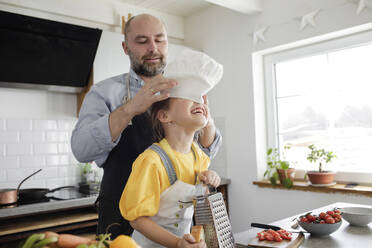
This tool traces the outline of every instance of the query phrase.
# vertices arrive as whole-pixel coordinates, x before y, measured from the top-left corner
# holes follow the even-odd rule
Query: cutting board
[[[293,233],[292,236],[292,241],[284,240],[282,242],[268,241],[259,241],[257,237],[256,237],[249,242],[248,245],[248,246],[258,248],[296,248],[300,246],[304,240],[304,234],[302,233]]]

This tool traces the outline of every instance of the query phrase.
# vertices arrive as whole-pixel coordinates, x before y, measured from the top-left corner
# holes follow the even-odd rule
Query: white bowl
[[[342,224],[342,220],[340,220],[340,221],[333,224],[326,224],[314,223],[310,223],[298,221],[298,224],[306,231],[314,235],[320,236],[329,235],[334,232],[338,230]]]
[[[344,219],[352,225],[357,226],[366,226],[370,223],[372,222],[372,208],[354,207],[346,207],[344,208],[340,208],[342,218]]]

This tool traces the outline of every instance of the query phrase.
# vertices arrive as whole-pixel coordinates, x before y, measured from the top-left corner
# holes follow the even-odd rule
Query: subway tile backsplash
[[[0,119],[0,188],[16,188],[21,180],[32,173],[41,168],[43,170],[39,173],[25,182],[21,187],[44,187],[53,188],[68,185],[76,185],[80,180],[80,169],[76,160],[71,153],[70,144],[71,133],[77,120],[73,119],[38,120],[28,119]]]

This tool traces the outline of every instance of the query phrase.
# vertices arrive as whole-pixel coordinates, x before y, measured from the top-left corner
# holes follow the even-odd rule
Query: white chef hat
[[[168,64],[165,70],[164,76],[168,78],[175,79],[178,83],[176,86],[169,90],[170,97],[174,97],[192,100],[193,102],[203,103],[202,96],[211,90],[220,80],[223,74],[223,66],[218,63],[213,59],[204,53],[196,51],[190,49],[186,49],[176,56],[176,58]]]

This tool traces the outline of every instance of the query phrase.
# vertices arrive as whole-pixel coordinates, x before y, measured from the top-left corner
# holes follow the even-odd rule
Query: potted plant
[[[318,163],[319,167],[318,166],[318,171],[309,171],[306,173],[311,183],[315,185],[320,184],[330,184],[334,182],[334,178],[335,172],[329,171],[324,171],[323,168],[323,163],[328,163],[332,161],[332,159],[336,157],[336,155],[334,155],[332,151],[327,151],[323,149],[320,149],[316,148],[314,144],[311,145],[307,147],[311,150],[307,156],[307,160],[308,160],[312,163]]]
[[[290,164],[288,160],[287,162],[283,154],[283,160],[280,159],[280,154],[277,148],[269,148],[267,152],[267,168],[264,174],[264,177],[266,177],[270,180],[271,184],[276,185],[278,180],[279,180],[282,185],[290,189],[293,185],[295,170],[294,168],[290,168]],[[285,150],[290,149],[290,146],[285,146],[284,148]]]
[[[93,182],[94,180],[94,172],[91,163],[82,163],[81,166],[81,179],[82,183],[86,183]]]

